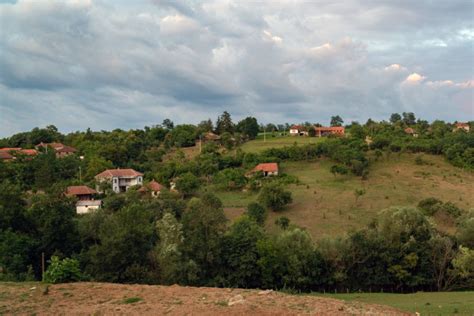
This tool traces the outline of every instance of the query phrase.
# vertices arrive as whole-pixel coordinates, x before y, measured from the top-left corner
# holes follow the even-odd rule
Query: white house
[[[132,169],[108,169],[99,174],[95,176],[97,183],[97,191],[101,192],[100,189],[101,183],[106,182],[111,184],[112,190],[116,193],[125,192],[132,186],[139,185],[140,187],[143,183],[143,173],[138,172]]]
[[[294,125],[290,127],[289,132],[291,136],[303,136],[303,135],[307,136],[308,134],[308,133],[305,129],[305,128],[299,125]]]

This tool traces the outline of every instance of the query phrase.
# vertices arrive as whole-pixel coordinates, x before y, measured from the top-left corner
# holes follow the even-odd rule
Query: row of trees
[[[48,257],[73,258],[62,263],[57,258],[53,259],[47,277],[57,281],[58,269],[65,265],[73,279],[92,279],[97,281],[197,285],[255,288],[288,289],[299,291],[323,290],[380,291],[448,290],[458,288],[472,288],[474,277],[474,250],[472,250],[474,213],[466,213],[468,226],[462,238],[444,236],[436,231],[421,210],[413,208],[392,208],[383,211],[367,228],[350,233],[347,238],[329,238],[314,242],[306,231],[287,222],[277,234],[268,234],[263,226],[266,210],[257,203],[252,203],[245,214],[230,226],[224,214],[221,201],[212,194],[206,193],[187,201],[165,193],[158,199],[141,199],[134,190],[122,195],[111,195],[104,200],[104,208],[94,213],[80,216],[75,215],[72,203],[57,192],[35,197],[27,206],[18,187],[3,181],[0,190],[0,278],[4,280],[23,280],[41,277],[40,257],[42,252]],[[77,277],[77,267],[83,272]]]

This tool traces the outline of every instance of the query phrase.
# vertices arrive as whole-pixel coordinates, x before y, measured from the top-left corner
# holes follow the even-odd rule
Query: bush
[[[75,282],[80,281],[85,279],[81,271],[79,266],[79,262],[75,259],[67,258],[61,260],[56,256],[52,256],[50,261],[50,265],[47,270],[44,274],[43,281],[49,283],[60,283]]]
[[[456,218],[462,215],[462,210],[454,204],[450,202],[443,203],[442,201],[432,197],[423,200],[419,202],[418,207],[423,211],[425,215],[432,216],[437,212],[440,211],[444,212],[449,215]]]
[[[259,202],[263,205],[268,209],[271,209],[275,211],[281,210],[283,207],[292,202],[292,197],[291,192],[284,190],[282,186],[276,183],[271,183],[263,187],[261,192],[258,198]]]
[[[422,200],[418,203],[418,208],[422,210],[425,215],[431,216],[433,215],[439,210],[443,203],[442,201],[432,197]]]
[[[247,209],[247,213],[250,218],[255,220],[258,225],[263,226],[265,222],[267,214],[265,208],[260,205],[260,204],[253,202],[248,205]]]
[[[245,186],[247,180],[246,179],[242,170],[229,168],[221,171],[216,175],[214,179],[214,183],[221,189],[228,190],[232,190],[239,189]]]

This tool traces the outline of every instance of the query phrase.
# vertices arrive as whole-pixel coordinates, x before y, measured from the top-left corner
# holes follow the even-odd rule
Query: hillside
[[[411,315],[391,307],[357,302],[348,302],[335,299],[310,296],[298,296],[269,291],[234,289],[205,288],[173,286],[126,285],[102,283],[82,283],[60,284],[47,286],[40,283],[0,283],[0,314],[41,314],[108,315],[112,314],[133,315],[224,315],[300,315],[304,314],[319,315]]]
[[[287,188],[292,192],[294,202],[284,210],[280,212],[271,212],[267,221],[267,228],[271,231],[276,229],[274,222],[277,217],[286,216],[295,224],[307,228],[314,238],[318,238],[327,235],[341,235],[352,229],[360,228],[369,223],[380,210],[392,206],[416,206],[420,200],[430,197],[435,197],[446,202],[450,201],[464,209],[468,209],[474,206],[474,174],[455,167],[446,162],[442,156],[423,155],[425,165],[416,165],[415,160],[417,155],[411,154],[394,154],[389,157],[382,158],[372,164],[368,180],[363,181],[353,175],[335,176],[330,173],[330,167],[335,163],[324,159],[316,161],[282,162],[281,167],[281,172],[298,177],[301,183],[297,185],[291,185]],[[243,192],[219,192],[218,196],[222,199],[226,208],[226,213],[229,218],[233,219],[242,214],[246,205],[257,198],[257,195]],[[440,214],[434,217],[435,222],[441,230],[453,233],[455,228],[453,220]],[[367,192],[356,201],[353,190],[362,188]]]

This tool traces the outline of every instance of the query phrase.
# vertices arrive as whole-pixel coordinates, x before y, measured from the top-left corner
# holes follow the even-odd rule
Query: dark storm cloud
[[[158,123],[168,116],[177,122],[197,122],[208,117],[215,118],[220,111],[228,110],[238,118],[253,114],[263,121],[284,122],[314,121],[326,123],[331,115],[340,114],[347,120],[385,119],[393,112],[412,111],[428,119],[464,120],[473,119],[473,56],[472,1],[315,1],[311,2],[295,1],[178,1],[162,0],[130,2],[126,1],[84,0],[50,1],[22,0],[0,4],[0,136],[54,123],[64,132],[89,127],[94,129],[135,128]]]

